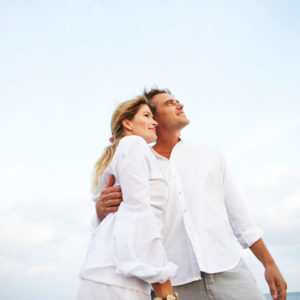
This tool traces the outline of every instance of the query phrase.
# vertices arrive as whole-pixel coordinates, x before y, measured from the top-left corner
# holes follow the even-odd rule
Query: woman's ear
[[[134,130],[133,129],[133,126],[131,121],[127,119],[126,119],[122,121],[122,124],[124,128],[130,131]]]

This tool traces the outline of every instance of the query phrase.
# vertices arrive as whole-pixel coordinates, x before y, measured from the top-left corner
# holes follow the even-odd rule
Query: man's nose
[[[177,105],[177,109],[181,110],[182,108],[183,110],[184,105],[182,103],[178,103]]]

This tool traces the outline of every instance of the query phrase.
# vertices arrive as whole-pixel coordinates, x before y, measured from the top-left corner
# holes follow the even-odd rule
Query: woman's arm
[[[166,282],[175,275],[177,267],[172,263],[168,262],[164,247],[162,241],[161,232],[152,207],[150,201],[150,187],[151,171],[156,162],[148,146],[142,138],[135,136],[130,136],[121,141],[119,145],[121,148],[117,149],[115,163],[113,167],[116,176],[122,188],[123,201],[116,215],[113,231],[113,240],[117,270],[126,276],[132,276],[137,277],[151,284],[156,283],[162,284]],[[169,282],[163,288],[163,290],[167,289]]]

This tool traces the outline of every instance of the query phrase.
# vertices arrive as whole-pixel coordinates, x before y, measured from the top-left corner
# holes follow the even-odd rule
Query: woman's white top
[[[80,276],[83,279],[140,290],[150,293],[150,283],[162,283],[174,277],[177,267],[173,263],[168,262],[163,243],[163,225],[164,211],[168,197],[168,186],[157,167],[156,160],[145,140],[138,136],[128,136],[121,139],[112,160],[100,178],[94,197],[96,199],[106,185],[110,175],[115,175],[115,185],[120,185],[122,189],[123,200],[118,211],[110,214],[96,227],[92,234],[87,254]]]

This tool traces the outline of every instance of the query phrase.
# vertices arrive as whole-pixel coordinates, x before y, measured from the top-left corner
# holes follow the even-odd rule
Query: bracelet
[[[153,300],[179,300],[178,295],[178,293],[173,294],[175,295],[168,295],[164,298],[159,297],[155,297]]]

